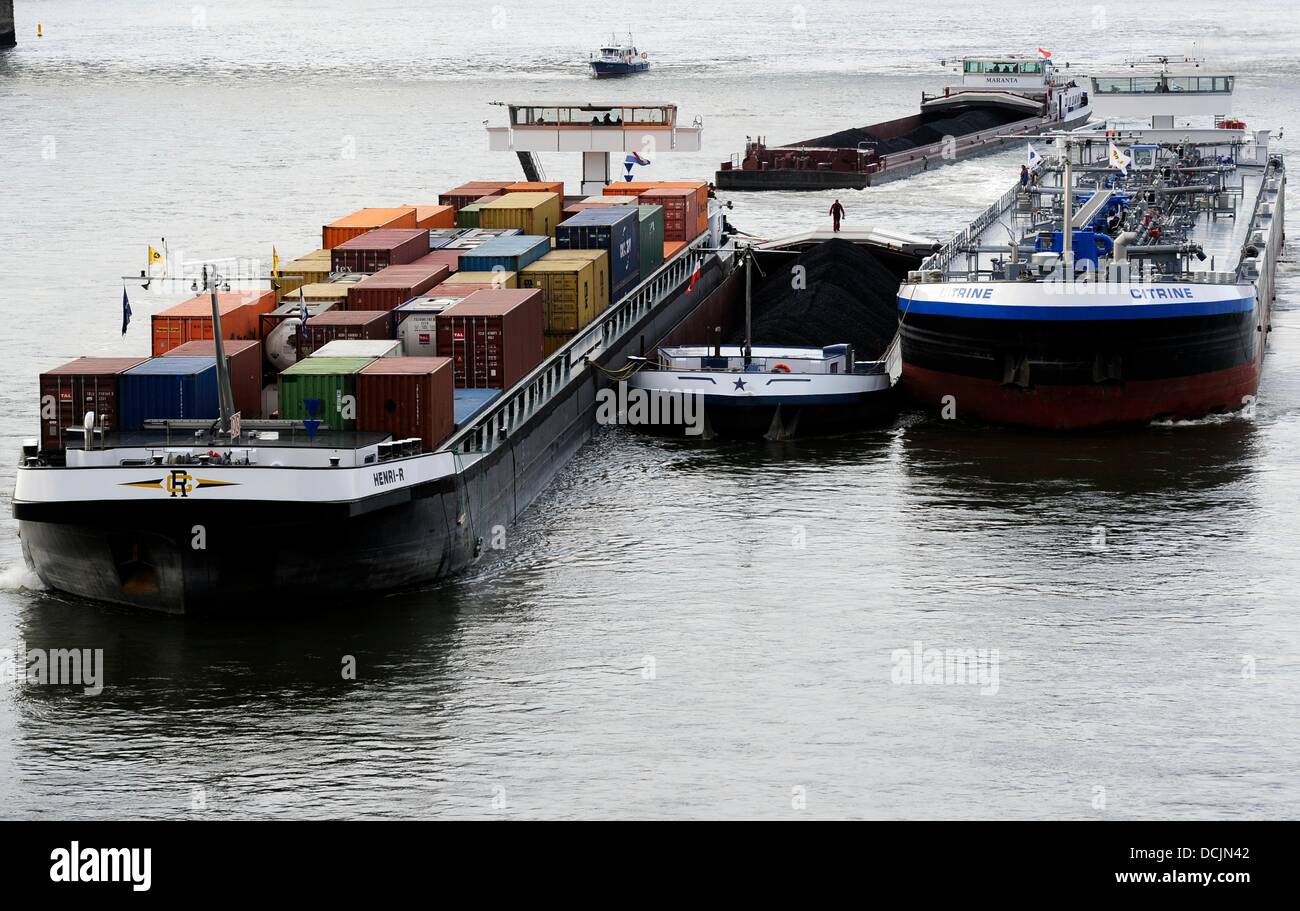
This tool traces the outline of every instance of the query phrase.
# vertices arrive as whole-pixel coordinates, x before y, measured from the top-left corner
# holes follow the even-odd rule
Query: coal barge
[[[1050,154],[1028,186],[1015,186],[912,273],[899,291],[904,386],[920,404],[949,416],[1050,430],[1075,430],[1191,419],[1249,408],[1258,390],[1271,324],[1277,263],[1284,243],[1285,164],[1281,155],[1271,151],[1269,130],[1253,130],[1229,115],[1234,78],[1190,67],[1183,75],[1164,67],[1151,74],[1127,69],[1120,77],[1093,79],[1094,103],[1109,116],[1102,124],[1053,135],[1061,163]]]
[[[936,95],[923,94],[919,114],[780,146],[768,146],[765,136],[748,140],[745,150],[722,163],[715,177],[717,188],[735,191],[861,189],[994,151],[1044,129],[1067,128],[1085,123],[1091,114],[1088,91],[1055,67],[1046,51],[1035,57],[968,57],[956,62],[962,80]]]
[[[713,438],[785,440],[797,437],[842,434],[891,421],[901,404],[896,292],[901,280],[940,245],[930,240],[866,226],[849,232],[811,231],[749,245],[738,251],[745,266],[701,304],[700,310],[673,333],[649,366],[629,378],[629,386],[663,397],[693,395],[703,418],[692,427],[662,421],[645,428],[651,432]]]
[[[706,184],[641,187],[636,205],[610,205],[608,216],[585,216],[565,231],[555,183],[471,183],[444,193],[438,205],[368,209],[323,228],[324,275],[311,273],[314,253],[277,278],[277,288],[245,295],[219,294],[222,278],[204,270],[210,294],[153,317],[154,358],[77,361],[42,376],[42,437],[24,442],[13,501],[24,558],[45,584],[59,592],[177,615],[265,612],[334,603],[445,578],[505,542],[506,531],[594,432],[597,388],[632,355],[645,355],[725,280],[731,261],[722,254],[722,212],[708,203]],[[243,342],[256,340],[279,294],[306,318],[301,345],[314,344],[327,326],[335,339],[278,374],[278,416],[259,417],[241,391]],[[345,313],[378,311],[364,326],[403,323],[380,338],[337,334],[356,325],[307,306],[307,279],[318,285],[348,284]],[[655,124],[624,109],[624,147],[641,148],[647,132],[674,130],[673,106],[657,105]],[[169,356],[171,344],[205,340],[208,357]],[[447,282],[453,275],[481,269],[490,261],[489,286]],[[324,346],[366,346],[365,356],[324,356]],[[473,217],[480,228],[445,227],[448,212],[457,219]],[[638,247],[660,243],[660,258],[645,261]],[[395,308],[394,288],[416,295]],[[662,135],[663,148],[693,138]],[[414,356],[431,343],[437,357]],[[419,318],[433,324],[405,332]],[[606,149],[615,130],[603,128]],[[511,108],[514,123],[528,113]]]

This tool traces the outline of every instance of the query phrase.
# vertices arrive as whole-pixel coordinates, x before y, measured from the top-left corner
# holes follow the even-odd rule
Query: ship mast
[[[752,275],[751,267],[753,259],[752,245],[746,247],[745,268],[745,337],[743,354],[745,366],[749,366],[752,360],[752,313],[751,309],[752,285],[751,279]]]
[[[204,289],[209,291],[212,311],[214,347],[219,390],[220,432],[229,438],[231,432],[232,416],[234,412],[233,396],[228,366],[225,358],[218,293],[219,282],[214,264],[210,273],[206,264],[202,270]]]
[[[1074,277],[1073,263],[1072,224],[1073,217],[1072,182],[1072,152],[1070,144],[1066,137],[1062,136],[1057,139],[1061,142],[1064,159],[1063,169],[1064,206],[1063,215],[1062,250],[1062,260],[1067,281],[1073,281]]]

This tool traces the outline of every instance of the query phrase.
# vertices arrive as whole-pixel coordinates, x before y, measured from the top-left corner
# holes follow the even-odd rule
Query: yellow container
[[[543,356],[548,357],[553,354],[566,344],[571,339],[575,333],[568,332],[562,333],[549,332],[544,332],[543,339]]]
[[[308,301],[323,301],[334,302],[337,309],[346,309],[346,303],[348,296],[348,289],[352,287],[354,283],[338,282],[331,282],[327,283],[315,283],[307,284],[287,295],[286,299],[291,302],[299,299],[299,291],[302,298]]]
[[[479,212],[479,227],[484,228],[521,228],[526,235],[553,236],[561,219],[562,201],[558,194],[541,192],[521,192],[506,194],[481,204]]]
[[[558,258],[555,252],[544,256],[524,269],[519,276],[520,287],[541,289],[543,297],[543,326],[545,332],[554,333],[574,332],[590,323],[597,311],[596,265],[594,261],[586,261],[570,258]]]
[[[282,277],[276,282],[280,286],[276,297],[277,303],[290,292],[306,284],[323,283],[327,281],[331,270],[331,255],[329,250],[321,249],[305,255],[286,263],[282,262],[278,270]],[[299,276],[295,278],[288,278],[283,276]]]
[[[565,250],[554,250],[541,259],[555,262],[572,261],[591,263],[595,268],[594,279],[595,294],[593,318],[606,310],[610,306],[609,254],[604,250],[567,249]]]
[[[460,271],[453,273],[443,280],[443,284],[491,284],[503,288],[518,288],[517,272],[502,270],[500,271]]]

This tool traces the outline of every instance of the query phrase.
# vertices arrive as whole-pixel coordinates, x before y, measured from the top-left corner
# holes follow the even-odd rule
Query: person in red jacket
[[[833,232],[839,232],[841,220],[845,214],[845,210],[838,199],[836,199],[829,211],[833,221]]]

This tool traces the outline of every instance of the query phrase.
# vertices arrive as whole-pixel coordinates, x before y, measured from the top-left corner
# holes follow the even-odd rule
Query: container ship
[[[725,280],[731,259],[720,254],[723,221],[703,182],[627,183],[599,196],[564,197],[561,182],[470,182],[439,195],[438,204],[369,208],[323,225],[321,248],[280,266],[266,291],[222,292],[225,279],[207,267],[194,279],[208,292],[152,316],[151,357],[80,358],[40,375],[40,436],[24,442],[13,501],[24,557],[45,584],[59,592],[174,614],[215,614],[322,603],[436,581],[467,566],[492,546],[593,433],[596,389],[606,375],[654,346]],[[634,107],[622,109],[627,148],[640,148],[646,132],[672,130],[673,106],[656,105],[654,125]],[[512,122],[535,121],[541,112],[511,108]]]
[[[1270,134],[1229,117],[1234,77],[1172,71],[1166,59],[1150,74],[1137,70],[1091,81],[1092,101],[1106,121],[1044,138],[1056,145],[1058,161],[1044,160],[1028,182],[1013,187],[911,274],[899,292],[904,386],[919,403],[960,417],[1053,430],[1072,430],[1201,417],[1248,407],[1258,390],[1284,233],[1285,166],[1281,155],[1269,151]]]
[[[718,189],[742,191],[860,189],[998,150],[1024,136],[1046,129],[1079,126],[1091,116],[1088,91],[1054,65],[1049,52],[1040,51],[1038,56],[967,57],[956,62],[962,79],[939,94],[923,93],[919,114],[776,147],[768,146],[765,136],[747,140],[745,150],[722,162],[715,178]]]

